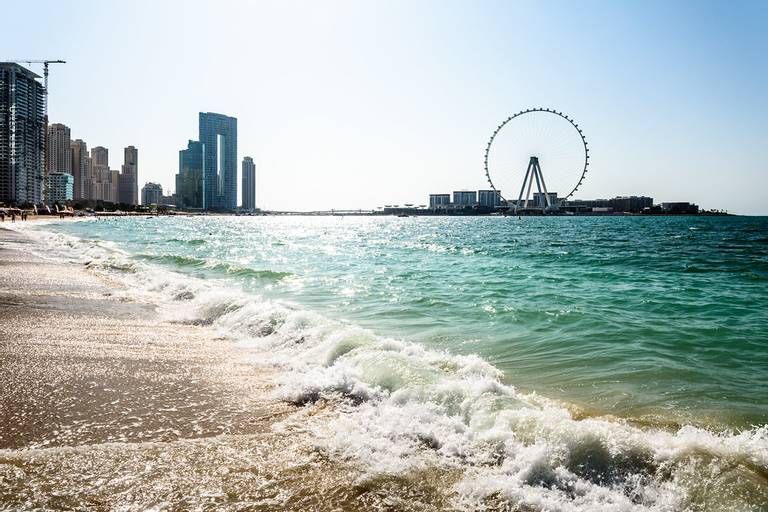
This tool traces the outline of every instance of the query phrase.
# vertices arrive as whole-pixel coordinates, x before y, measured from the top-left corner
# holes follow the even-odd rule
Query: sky
[[[198,135],[198,111],[218,112],[238,118],[238,158],[253,156],[257,172],[256,206],[271,210],[368,209],[390,204],[427,203],[429,194],[487,187],[483,169],[484,149],[493,130],[512,113],[535,106],[561,110],[577,120],[590,145],[590,173],[576,197],[585,199],[644,194],[658,201],[687,201],[740,214],[768,214],[768,6],[768,1],[721,1],[397,1],[114,1],[12,2],[2,10],[9,20],[0,32],[0,59],[62,59],[68,63],[50,66],[49,119],[71,127],[72,136],[110,149],[110,166],[119,170],[125,145],[139,148],[139,182],[161,182],[166,193],[173,190],[179,150]]]

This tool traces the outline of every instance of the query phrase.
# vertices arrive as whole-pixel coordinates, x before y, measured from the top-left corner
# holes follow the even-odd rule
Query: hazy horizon
[[[8,23],[2,32],[2,59],[64,59],[67,63],[50,66],[49,119],[70,126],[72,138],[110,149],[110,167],[119,170],[125,145],[139,148],[139,186],[153,180],[173,191],[179,151],[198,136],[198,111],[218,112],[238,118],[238,182],[242,157],[252,156],[257,167],[256,206],[267,209],[374,208],[385,204],[426,203],[428,194],[487,187],[483,173],[483,151],[493,129],[510,114],[529,107],[551,107],[575,117],[590,143],[590,172],[577,198],[649,195],[656,201],[687,201],[740,214],[768,214],[764,193],[768,185],[768,127],[767,4],[759,2],[720,3],[498,2],[219,2],[137,2],[130,6],[83,1],[66,4],[47,2],[6,6]]]

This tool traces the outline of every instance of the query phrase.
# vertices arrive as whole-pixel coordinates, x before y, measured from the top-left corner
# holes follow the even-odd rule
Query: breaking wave
[[[158,255],[148,254],[140,254],[133,257],[140,260],[174,266],[179,268],[198,269],[207,271],[213,273],[219,273],[228,274],[240,277],[277,281],[286,277],[290,277],[292,274],[285,272],[278,272],[267,270],[256,270],[246,267],[240,266],[230,263],[216,263],[205,259],[188,256],[169,254],[162,254]]]

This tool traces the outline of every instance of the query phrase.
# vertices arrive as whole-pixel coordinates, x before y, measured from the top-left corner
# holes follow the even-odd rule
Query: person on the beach
[[[12,223],[15,223],[15,219],[16,217],[15,212],[12,212],[11,215],[11,219]]]

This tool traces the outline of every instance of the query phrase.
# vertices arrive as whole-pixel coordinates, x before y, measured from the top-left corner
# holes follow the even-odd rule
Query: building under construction
[[[16,63],[0,62],[0,202],[8,204],[35,204],[43,202],[45,142],[45,91],[38,75]]]

